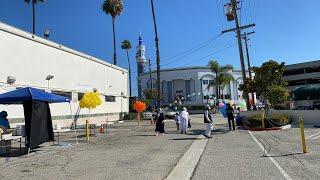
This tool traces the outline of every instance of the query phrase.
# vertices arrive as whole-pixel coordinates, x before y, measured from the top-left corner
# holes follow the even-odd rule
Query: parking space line
[[[292,180],[292,179],[284,170],[278,163],[276,160],[271,157],[270,156],[267,151],[264,147],[256,138],[252,133],[251,131],[248,131],[252,138],[258,145],[263,151],[264,153],[271,161],[277,168],[285,178],[287,180]]]
[[[317,133],[316,133],[307,137],[306,139],[313,139],[314,136],[319,136],[320,134],[320,132],[319,132]]]
[[[320,134],[311,138],[309,139],[314,140],[320,138]]]

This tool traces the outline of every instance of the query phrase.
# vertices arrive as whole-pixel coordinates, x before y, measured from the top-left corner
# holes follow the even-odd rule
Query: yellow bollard
[[[262,118],[261,116],[262,120],[261,118],[262,122],[262,128],[265,128],[264,117],[265,119],[265,111],[266,110],[262,109]]]
[[[303,153],[307,153],[306,141],[305,138],[304,127],[304,123],[302,117],[299,117],[299,125],[301,134],[301,138],[302,144]]]
[[[90,137],[90,133],[88,120],[86,120],[86,141],[89,141]]]

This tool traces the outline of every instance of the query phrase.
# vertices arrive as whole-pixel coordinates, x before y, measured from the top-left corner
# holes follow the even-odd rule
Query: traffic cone
[[[100,132],[101,134],[104,133],[104,129],[102,124],[100,127]]]

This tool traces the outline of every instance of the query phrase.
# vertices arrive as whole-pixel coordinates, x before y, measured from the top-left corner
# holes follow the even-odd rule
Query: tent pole
[[[71,104],[69,101],[69,105],[71,114],[72,121],[73,119],[74,130],[76,142],[76,144],[78,144],[78,140],[77,135],[75,123],[76,123],[75,120],[74,116],[73,115]]]

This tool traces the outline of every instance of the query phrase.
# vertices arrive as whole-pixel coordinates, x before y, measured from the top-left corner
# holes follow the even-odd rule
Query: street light
[[[50,35],[50,29],[46,28],[44,34],[45,39],[48,39]]]
[[[11,85],[15,83],[16,82],[16,78],[12,76],[8,76],[7,79],[7,83]]]
[[[48,82],[48,90],[49,88],[49,81],[55,77],[52,75],[48,75],[47,74],[46,79]]]

